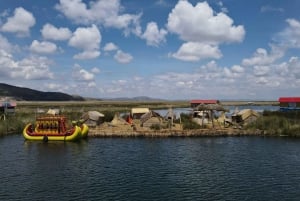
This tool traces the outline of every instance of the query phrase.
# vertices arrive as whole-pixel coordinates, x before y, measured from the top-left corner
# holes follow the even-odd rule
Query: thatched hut
[[[173,127],[174,120],[176,119],[176,115],[171,107],[170,109],[169,107],[168,111],[164,117],[166,121],[167,119],[168,125],[168,127],[171,128]]]
[[[134,119],[140,119],[142,115],[143,115],[149,112],[150,111],[149,108],[132,108],[131,111],[131,117]]]
[[[104,122],[104,114],[101,113],[97,111],[90,111],[86,112],[86,113],[82,115],[81,120],[83,122],[88,125],[88,126],[93,127],[97,126]]]
[[[242,124],[247,124],[252,122],[256,120],[260,115],[259,113],[253,110],[249,109],[244,109],[232,115],[232,121],[233,123]]]
[[[130,125],[126,120],[120,117],[119,113],[115,113],[113,120],[110,122],[110,125],[115,125],[113,126],[120,125]]]
[[[193,111],[193,121],[199,124],[200,125],[205,125],[211,122],[213,127],[214,127],[214,112],[216,111],[220,112],[220,111],[224,112],[229,111],[222,106],[223,105],[217,104],[213,104],[215,103],[210,104],[206,104],[200,103]]]
[[[160,127],[163,122],[163,118],[159,113],[152,111],[150,111],[141,116],[140,123],[141,121],[141,126],[144,127],[150,128],[150,127],[154,125],[159,125]]]

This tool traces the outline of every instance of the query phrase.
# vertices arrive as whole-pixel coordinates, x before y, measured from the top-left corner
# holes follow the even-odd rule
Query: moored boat
[[[75,125],[76,126],[68,127],[67,125],[67,121],[66,117],[62,116],[45,116],[41,117],[37,117],[35,124],[30,123],[26,125],[23,131],[23,135],[26,140],[30,140],[51,141],[76,141],[80,139],[81,137],[81,129],[80,127]]]

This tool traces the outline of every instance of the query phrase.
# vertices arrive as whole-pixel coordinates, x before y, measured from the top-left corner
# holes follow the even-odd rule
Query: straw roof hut
[[[220,111],[224,112],[229,111],[222,106],[223,105],[217,104],[207,104],[201,103],[194,109],[193,114],[194,112],[193,118],[194,116],[193,121],[201,125],[207,124],[211,121],[212,123],[213,128],[214,126],[214,111]]]
[[[168,111],[164,117],[168,122],[168,126],[169,128],[173,127],[174,119],[176,119],[176,114],[174,113],[172,108],[169,108]]]
[[[86,113],[82,115],[81,120],[89,126],[95,126],[99,125],[104,122],[104,114],[101,113],[97,111],[90,111],[86,112]]]
[[[161,125],[163,122],[163,118],[159,113],[152,111],[148,111],[150,112],[143,114],[145,115],[142,115],[140,120],[141,122],[141,126],[150,128],[153,125]]]
[[[255,121],[260,115],[259,113],[251,109],[244,109],[232,115],[232,121],[236,123],[240,123],[245,124]]]
[[[201,104],[197,106],[196,109],[196,110],[201,111],[214,111],[212,110],[219,111],[229,111],[222,106],[223,105],[217,104]]]
[[[119,113],[115,113],[113,120],[109,123],[112,125],[129,125],[129,123],[124,119],[120,117]]]
[[[150,111],[149,108],[132,108],[131,111],[131,117],[134,119],[140,119],[142,115],[143,115],[149,112]]]

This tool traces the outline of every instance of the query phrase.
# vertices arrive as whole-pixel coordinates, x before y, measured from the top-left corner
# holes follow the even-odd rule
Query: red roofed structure
[[[300,97],[280,97],[278,100],[280,104],[280,110],[300,110]]]
[[[201,104],[218,104],[221,102],[218,100],[212,100],[202,99],[198,99],[196,100],[191,100],[190,103],[192,108],[194,108]]]

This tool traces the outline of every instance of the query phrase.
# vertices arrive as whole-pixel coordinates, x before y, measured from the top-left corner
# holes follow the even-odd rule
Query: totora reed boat
[[[41,117],[37,117],[36,119],[36,123],[34,124],[30,123],[26,125],[23,131],[23,135],[26,140],[38,140],[46,142],[49,141],[76,141],[81,139],[82,138],[82,134],[81,129],[80,127],[76,125],[69,127],[67,125],[67,118],[63,116],[45,116]],[[81,127],[87,129],[83,131],[87,134],[88,130],[83,124]]]
[[[81,136],[84,140],[85,139],[88,137],[89,128],[86,124],[82,124],[81,127]]]

